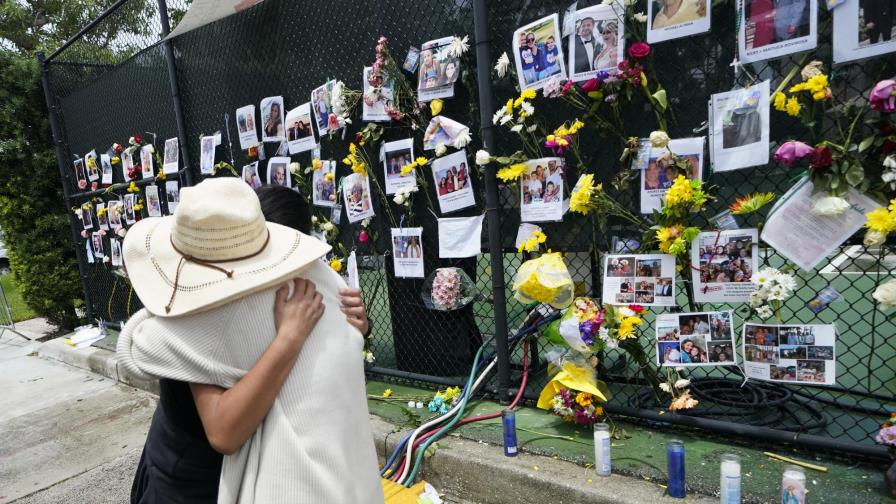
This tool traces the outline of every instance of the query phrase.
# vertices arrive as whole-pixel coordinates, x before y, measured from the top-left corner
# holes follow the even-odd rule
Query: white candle
[[[806,477],[803,469],[798,466],[792,465],[785,466],[782,478],[782,495],[781,500],[782,504],[805,504],[805,489]]]
[[[739,456],[731,454],[724,454],[721,458],[720,472],[721,476],[720,481],[720,500],[721,504],[740,504],[741,500],[741,469]]]
[[[611,444],[609,426],[605,423],[596,423],[594,427],[595,466],[596,473],[601,476],[609,476],[611,473]]]

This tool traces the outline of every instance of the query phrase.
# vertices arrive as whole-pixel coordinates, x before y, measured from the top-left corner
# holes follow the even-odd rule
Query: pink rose
[[[592,78],[581,85],[582,90],[586,93],[588,93],[599,90],[600,81],[596,78]]]
[[[81,237],[86,239],[88,236],[87,230],[86,229],[81,231]]]
[[[573,82],[574,81],[570,80],[563,85],[561,92],[562,95],[567,95],[570,90],[573,86]]]
[[[627,52],[630,57],[637,60],[641,60],[649,55],[651,51],[651,47],[647,43],[639,41],[640,42],[636,42],[629,47]]]
[[[896,80],[889,79],[878,82],[871,91],[869,97],[871,108],[877,111],[889,113],[896,110],[896,85]]]
[[[814,149],[810,146],[802,142],[796,141],[788,141],[781,145],[777,150],[774,155],[776,161],[788,167],[791,167],[795,165],[797,161],[813,153]]]
[[[360,243],[364,244],[368,243],[369,239],[369,234],[365,231],[362,230],[359,234],[358,237]]]
[[[80,180],[79,179],[78,184],[79,189],[85,189],[87,184],[87,181],[85,180]]]

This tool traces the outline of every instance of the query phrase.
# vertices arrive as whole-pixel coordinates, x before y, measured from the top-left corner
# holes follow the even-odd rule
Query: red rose
[[[600,81],[596,78],[592,78],[581,85],[582,90],[587,93],[599,90]]]
[[[631,304],[627,307],[637,314],[644,312],[645,308],[641,305],[635,304]]]
[[[815,148],[811,154],[810,167],[814,169],[824,169],[829,168],[832,164],[832,152],[830,148],[826,146]]]
[[[142,144],[142,140],[141,136],[137,135],[134,135],[134,141],[138,144]]]
[[[648,56],[651,51],[651,47],[647,43],[639,41],[640,42],[636,42],[629,47],[627,52],[630,57],[635,59],[640,60]]]
[[[561,92],[562,95],[567,95],[570,90],[573,86],[574,85],[572,80],[568,80],[563,86]]]
[[[356,133],[354,139],[354,143],[360,145],[363,141],[364,139],[362,134],[360,133]]]

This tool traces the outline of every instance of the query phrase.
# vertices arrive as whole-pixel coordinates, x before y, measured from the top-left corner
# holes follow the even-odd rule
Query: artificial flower
[[[499,78],[503,78],[506,74],[510,64],[509,56],[504,51],[498,59],[494,68]]]
[[[466,35],[462,38],[454,36],[452,40],[448,49],[448,53],[449,57],[458,58],[462,56],[469,48],[469,37]]]
[[[733,215],[744,215],[756,212],[775,199],[775,194],[770,192],[764,193],[756,193],[739,198],[728,207]]]
[[[835,216],[843,214],[851,205],[843,198],[835,196],[826,196],[818,199],[813,203],[812,210],[812,214],[820,216]]]
[[[896,307],[896,279],[892,279],[879,285],[872,294],[872,296],[881,306],[884,310]]]
[[[630,57],[636,60],[640,60],[645,58],[649,55],[651,51],[651,47],[647,43],[640,41],[633,43],[628,49],[627,52]]]
[[[890,113],[896,111],[896,80],[888,79],[878,82],[872,89],[869,96],[870,107],[876,111]]]
[[[491,160],[491,154],[485,150],[480,149],[476,153],[475,158],[475,162],[477,165],[484,166],[489,164]]]
[[[649,138],[651,145],[655,148],[664,148],[668,146],[670,139],[667,133],[661,130],[657,130],[650,133]]]
[[[792,167],[801,159],[813,153],[814,149],[810,146],[802,142],[796,141],[788,141],[779,146],[774,155],[774,159],[778,162],[788,167]]]
[[[430,103],[430,109],[433,116],[436,116],[440,114],[443,108],[444,104],[443,100],[436,98],[438,99],[433,99]]]
[[[525,171],[527,166],[523,163],[517,163],[500,169],[497,173],[496,177],[506,183],[518,181]]]
[[[341,271],[343,266],[341,260],[337,258],[333,258],[329,263],[329,265],[333,270],[337,272],[337,273]]]

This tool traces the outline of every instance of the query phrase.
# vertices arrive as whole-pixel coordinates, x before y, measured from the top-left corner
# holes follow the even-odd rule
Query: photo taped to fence
[[[236,109],[236,120],[240,145],[242,150],[246,150],[259,144],[258,136],[255,119],[255,106],[250,104]]]
[[[420,55],[420,63],[418,69],[418,100],[425,103],[437,98],[449,98],[454,96],[454,85],[460,74],[460,59],[449,52],[454,36],[448,36],[426,42],[421,46]]]
[[[169,214],[174,214],[179,202],[179,182],[175,181],[168,181],[165,183],[166,197]]]
[[[513,34],[512,47],[520,89],[543,89],[552,78],[562,80],[566,78],[566,68],[561,41],[558,14],[552,14],[517,29]]]
[[[162,166],[163,172],[167,175],[171,175],[176,174],[179,170],[179,138],[177,137],[166,139],[164,150],[163,167]]]
[[[641,186],[641,195],[640,210],[642,214],[650,214],[655,210],[660,210],[668,190],[679,175],[683,175],[690,180],[702,180],[705,137],[696,137],[670,140],[667,148],[658,148],[650,147],[650,152],[645,169],[640,170]],[[679,173],[672,157],[672,153],[679,157],[688,161],[690,169],[686,174]]]
[[[529,160],[525,162],[526,168],[520,180],[521,221],[528,222],[562,221],[564,209],[564,183],[565,159],[558,157]]]
[[[709,31],[711,24],[711,2],[707,0],[647,0],[647,42],[651,44],[693,35]]]
[[[618,72],[618,64],[625,58],[624,49],[625,44],[624,27],[624,9],[619,2],[607,5],[603,4],[580,9],[575,12],[574,31],[569,38],[569,74],[572,80],[578,82],[585,81],[593,77],[597,71]]]
[[[331,91],[335,81],[327,81],[325,84],[315,89],[311,93],[311,97],[310,101],[312,110],[317,126],[319,136],[322,136],[329,131],[330,116],[333,111],[331,103]]]
[[[832,324],[797,325],[791,324],[760,324],[748,322],[743,325],[743,341],[744,369],[745,375],[749,378],[772,381],[822,385],[834,385],[836,381],[836,327]]]
[[[417,187],[416,175],[414,171],[403,175],[402,168],[413,163],[414,159],[413,144],[413,138],[399,140],[385,143],[382,148],[383,150],[381,158],[384,162],[385,186],[385,194],[391,195],[403,190]]]
[[[310,102],[301,105],[289,111],[286,116],[287,132],[287,141],[290,154],[296,154],[311,150],[315,147],[316,143],[313,130],[310,106]]]
[[[371,197],[370,184],[368,177],[359,173],[353,173],[343,178],[342,183],[343,197],[345,204],[347,219],[352,223],[374,216],[374,211]]]
[[[741,17],[737,22],[740,29],[738,38],[739,58],[744,63],[767,60],[814,49],[817,44],[817,0],[742,0],[743,8],[738,10]]]
[[[337,200],[337,188],[335,175],[336,167],[336,161],[330,160],[323,160],[321,163],[321,168],[313,171],[312,181],[313,187],[312,193],[313,205],[324,207],[335,208]],[[337,219],[331,219],[334,223],[338,225],[338,217],[341,216],[341,212],[336,213]]]
[[[663,313],[657,314],[655,323],[657,351],[657,363],[662,366],[713,366],[737,364],[734,349],[733,315],[731,311],[716,311],[714,312],[679,313]]]
[[[468,167],[468,160],[464,149],[454,153],[435,159],[430,168],[434,185],[435,186],[441,213],[445,214],[475,206],[475,197]]]
[[[754,289],[752,282],[753,276],[759,266],[759,242],[757,229],[740,229],[700,233],[691,243],[691,261],[698,269],[692,269],[693,292],[695,302],[748,302]]]
[[[292,178],[289,169],[291,161],[290,157],[273,157],[268,161],[267,168],[267,183],[283,186],[288,188],[292,188]]]
[[[620,255],[605,255],[602,299],[611,304],[633,304],[663,306],[675,306],[675,260],[673,256],[666,254],[620,254]]]
[[[889,0],[846,0],[833,10],[833,63],[842,63],[884,55],[896,51],[896,24],[894,20],[896,8]]]
[[[97,160],[97,155],[95,150],[91,150],[84,158],[84,164],[87,168],[87,177],[91,182],[100,180],[100,169]]]
[[[247,183],[251,188],[256,189],[262,186],[262,183],[258,175],[258,161],[245,165],[242,169],[242,175],[243,181]]]
[[[286,140],[284,124],[284,104],[282,96],[265,97],[260,103],[262,134],[262,142],[278,142]]]

